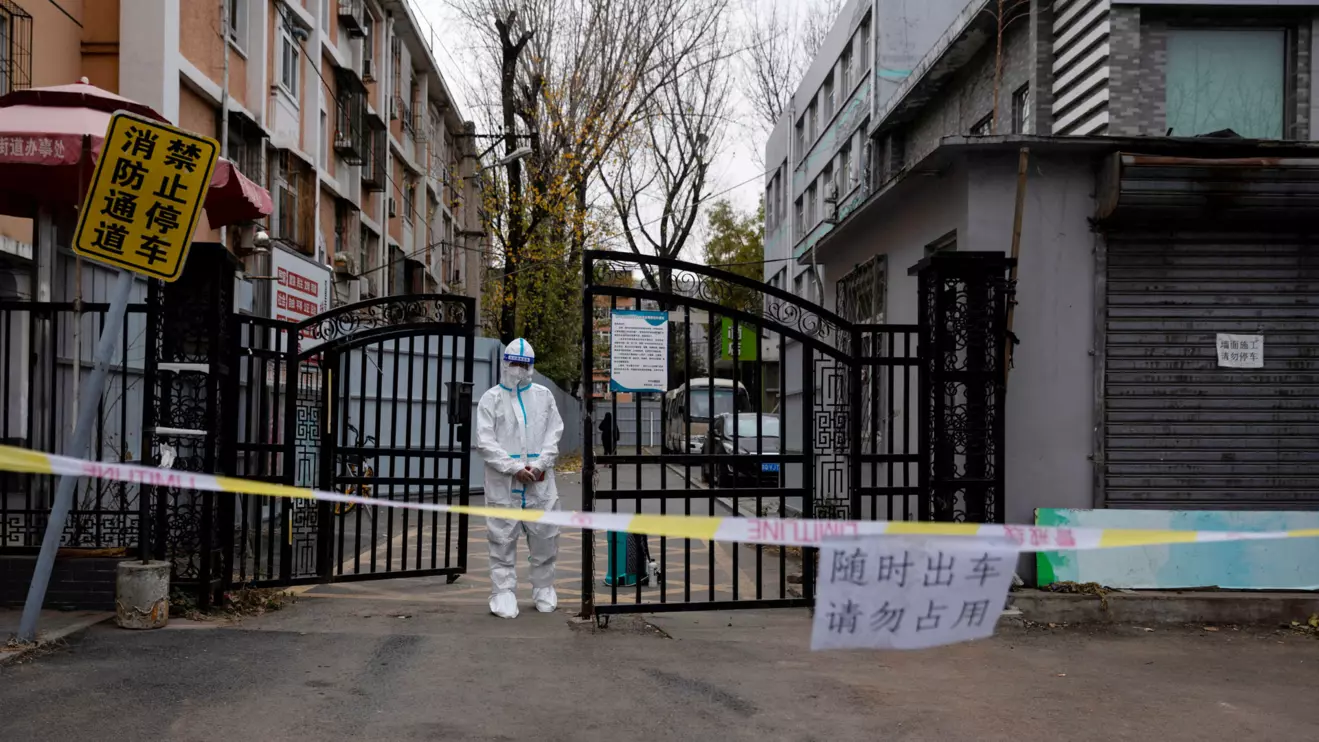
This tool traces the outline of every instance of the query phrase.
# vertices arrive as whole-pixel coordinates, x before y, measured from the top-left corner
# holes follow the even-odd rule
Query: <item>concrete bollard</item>
[[[165,561],[122,561],[117,566],[116,597],[116,622],[120,627],[128,629],[154,629],[166,626],[169,619],[169,583],[171,564]]]

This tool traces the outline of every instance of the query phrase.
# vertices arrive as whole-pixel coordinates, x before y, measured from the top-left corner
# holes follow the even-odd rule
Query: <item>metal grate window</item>
[[[10,0],[0,0],[0,95],[31,87],[32,71],[32,17],[18,5]]]
[[[871,324],[884,323],[886,300],[886,256],[878,255],[857,266],[836,282],[836,313],[852,323]]]

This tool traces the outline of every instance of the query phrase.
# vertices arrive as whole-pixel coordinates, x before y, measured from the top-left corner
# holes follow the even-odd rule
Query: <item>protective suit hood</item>
[[[500,386],[509,391],[524,390],[530,387],[535,360],[535,353],[531,344],[521,338],[516,338],[506,346],[502,355],[501,362]],[[525,369],[512,366],[513,363],[525,363],[529,366]]]

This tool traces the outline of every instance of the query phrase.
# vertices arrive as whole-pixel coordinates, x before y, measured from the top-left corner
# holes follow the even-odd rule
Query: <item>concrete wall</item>
[[[1031,523],[1035,507],[1089,507],[1092,501],[1092,434],[1094,423],[1094,371],[1093,350],[1095,281],[1093,253],[1094,239],[1087,220],[1094,212],[1094,166],[1074,158],[1035,158],[1030,169],[1020,249],[1014,330],[1019,338],[1008,387],[1006,419],[1007,461],[1007,522]],[[1014,154],[971,161],[970,195],[965,240],[960,233],[958,249],[1010,252],[1017,160]]]
[[[1088,160],[1036,158],[1030,169],[1021,243],[1014,331],[1020,339],[1009,385],[1006,418],[1007,457],[1006,520],[1018,523],[1031,522],[1035,507],[1089,507],[1092,496],[1093,361],[1090,355],[1094,322],[1093,239],[1087,220],[1093,212],[1094,168]],[[926,246],[955,230],[958,251],[1009,251],[1014,206],[1017,154],[971,157],[965,163],[934,176],[913,176],[892,191],[892,200],[859,219],[823,257],[830,275],[840,276],[878,251],[888,258],[887,322],[916,324],[918,313],[918,284],[906,271],[925,256]],[[914,436],[917,416],[897,408],[893,412],[905,421]],[[831,303],[837,286],[826,286]],[[895,394],[900,401],[905,393],[899,384]]]
[[[927,54],[963,8],[967,5],[967,0],[875,0],[876,30],[874,69],[876,77],[875,111],[882,109],[920,61]]]

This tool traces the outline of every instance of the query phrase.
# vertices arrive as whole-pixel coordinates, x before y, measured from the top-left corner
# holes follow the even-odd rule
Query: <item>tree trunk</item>
[[[508,189],[508,229],[502,279],[502,305],[500,311],[500,335],[503,342],[511,342],[516,332],[517,278],[515,274],[526,238],[522,200],[522,178],[521,161],[515,160],[505,165]],[[518,103],[516,97],[516,74],[518,58],[531,34],[525,32],[516,42],[512,38],[512,26],[516,19],[516,12],[510,12],[506,20],[495,22],[501,41],[501,110],[504,132],[505,156],[517,149],[516,120]]]

